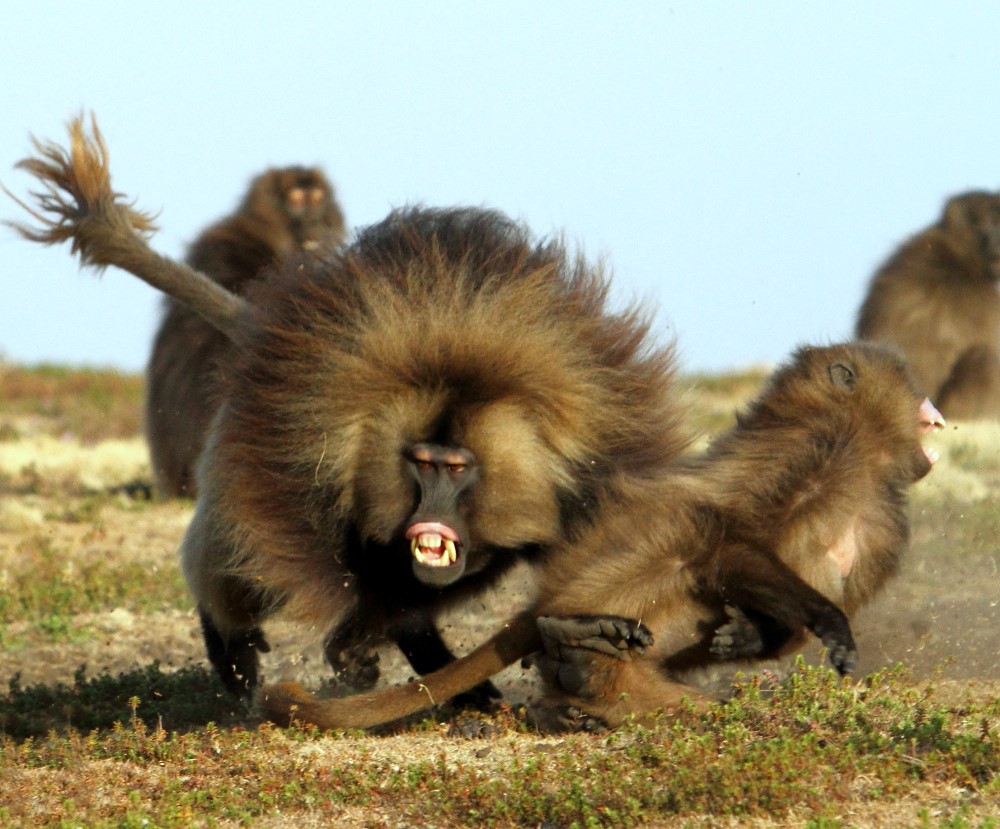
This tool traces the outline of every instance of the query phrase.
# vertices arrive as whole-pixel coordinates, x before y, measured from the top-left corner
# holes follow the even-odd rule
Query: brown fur
[[[37,155],[20,161],[16,166],[32,174],[45,189],[30,194],[34,207],[3,189],[41,224],[36,228],[15,222],[6,223],[27,239],[47,245],[70,241],[72,253],[79,254],[81,263],[101,271],[110,264],[132,273],[168,295],[197,309],[204,318],[233,341],[239,342],[245,327],[240,318],[252,314],[252,310],[242,298],[224,288],[207,276],[155,253],[149,248],[145,239],[156,230],[151,215],[122,202],[122,195],[111,187],[107,148],[95,119],[91,118],[91,135],[87,134],[82,116],[69,122],[70,146],[68,151],[55,143],[32,139]]]
[[[236,294],[244,294],[250,282],[261,277],[267,267],[278,259],[341,244],[347,234],[342,213],[334,198],[332,186],[319,169],[295,167],[269,169],[254,179],[237,211],[204,230],[188,250],[187,263]],[[216,364],[232,359],[232,342],[189,307],[167,297],[147,369],[146,431],[157,489],[161,497],[195,497],[195,466],[220,396],[216,374]]]
[[[574,647],[577,665],[560,664],[561,657],[541,660],[551,690],[547,702],[535,711],[535,722],[546,731],[579,726],[580,720],[566,716],[567,705],[612,726],[628,715],[675,707],[684,696],[699,699],[697,692],[675,678],[678,671],[710,662],[714,637],[727,623],[726,603],[780,623],[785,635],[772,643],[779,652],[797,643],[802,626],[824,635],[846,621],[840,611],[853,615],[895,572],[907,542],[906,489],[931,468],[919,438],[930,426],[917,416],[920,402],[897,352],[872,344],[849,344],[803,350],[776,375],[731,431],[718,438],[704,454],[677,461],[666,476],[636,483],[625,495],[626,508],[607,512],[577,543],[553,556],[542,572],[540,594],[530,615],[565,618],[603,616],[640,620],[654,638],[641,658],[638,653],[615,655]],[[369,726],[410,714],[482,680],[486,673],[538,649],[543,639],[523,617],[465,658],[413,684],[357,699],[315,701],[294,684],[264,688],[257,703],[263,715],[280,723],[295,718],[325,727]],[[576,670],[575,697],[559,686],[565,669]]]
[[[857,337],[893,343],[903,350],[911,366],[918,390],[934,399],[945,416],[960,418],[1000,417],[1000,292],[1000,194],[973,191],[950,198],[939,221],[905,242],[874,275],[857,320]]]
[[[258,627],[279,606],[322,628],[334,627],[327,649],[333,663],[366,670],[368,649],[387,638],[397,641],[419,672],[434,670],[451,658],[432,621],[440,609],[493,583],[516,559],[541,559],[554,546],[574,543],[609,509],[617,509],[629,487],[663,467],[687,446],[673,394],[673,351],[652,346],[646,315],[638,308],[615,314],[607,309],[608,280],[601,272],[569,257],[558,242],[534,243],[523,228],[496,213],[478,210],[404,210],[364,232],[351,247],[280,266],[240,298],[191,269],[156,256],[134,232],[136,218],[111,195],[103,142],[87,140],[78,121],[71,126],[72,152],[44,150],[52,165],[24,162],[51,191],[40,207],[48,227],[25,234],[43,243],[71,239],[86,264],[121,264],[190,305],[238,344],[225,376],[226,396],[216,415],[199,465],[197,508],[182,547],[183,568],[201,611],[209,655],[230,689],[243,694],[256,682],[257,650],[267,648]],[[459,568],[434,570],[444,579],[426,580],[403,537],[423,496],[415,481],[424,444],[446,458],[464,453],[475,460],[475,487],[450,489],[463,530]],[[82,192],[73,182],[89,177],[95,164],[103,169],[95,187]]]

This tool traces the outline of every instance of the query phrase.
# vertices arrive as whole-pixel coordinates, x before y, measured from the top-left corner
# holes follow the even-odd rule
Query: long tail
[[[322,729],[363,728],[384,724],[435,706],[458,694],[468,690],[508,666],[541,648],[542,643],[533,614],[523,613],[514,618],[489,640],[467,655],[430,674],[410,683],[378,691],[331,699],[319,699],[296,683],[285,683],[263,687],[258,693],[254,704],[261,717],[283,726],[298,723],[312,724]]]
[[[71,240],[73,253],[78,253],[82,264],[101,270],[110,265],[126,270],[193,309],[234,342],[242,340],[237,319],[249,306],[244,299],[231,293],[203,274],[152,251],[145,240],[156,229],[151,216],[122,201],[122,194],[112,191],[106,145],[95,118],[91,115],[91,136],[86,135],[83,117],[79,115],[69,123],[70,147],[68,151],[53,142],[32,140],[37,156],[23,159],[16,166],[29,172],[44,185],[45,191],[29,193],[34,207],[17,198],[4,187],[4,191],[41,224],[35,228],[15,222],[5,222],[27,239],[49,245]]]

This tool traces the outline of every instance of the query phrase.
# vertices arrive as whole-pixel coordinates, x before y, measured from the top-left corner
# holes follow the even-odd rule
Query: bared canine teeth
[[[411,553],[418,562],[430,566],[447,566],[457,561],[457,550],[454,542],[448,539],[442,539],[440,535],[428,533],[411,539]],[[443,552],[425,552],[425,550],[440,551],[443,546]]]

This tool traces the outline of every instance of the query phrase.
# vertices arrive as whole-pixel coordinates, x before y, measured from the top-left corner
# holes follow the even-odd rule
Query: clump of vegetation
[[[185,506],[81,489],[74,478],[59,479],[39,464],[34,484],[26,472],[0,482],[26,512],[0,531],[0,643],[13,666],[0,697],[0,826],[65,827],[319,826],[358,827],[574,827],[798,826],[819,829],[877,826],[937,829],[1000,829],[1000,697],[981,694],[957,703],[936,701],[934,681],[918,684],[901,670],[885,671],[857,685],[802,663],[782,682],[766,675],[741,682],[730,700],[708,711],[628,725],[611,733],[540,737],[508,710],[486,717],[475,728],[453,727],[443,714],[381,730],[380,735],[262,727],[244,707],[226,696],[213,673],[201,664],[170,671],[157,663],[90,677],[81,666],[70,684],[9,677],[36,656],[29,646],[45,645],[45,658],[63,657],[62,678],[81,660],[67,661],[74,636],[91,635],[94,616],[118,609],[135,616],[138,637],[154,612],[191,606],[172,548],[184,530]],[[108,372],[78,372],[55,368],[17,369],[0,363],[0,440],[17,441],[27,420],[58,436],[67,431],[86,441],[139,434],[141,380]],[[994,501],[928,496],[915,504],[914,544],[946,554],[949,566],[987,555],[1000,529]],[[760,387],[763,371],[691,379],[696,422],[707,432],[730,425],[734,411]],[[988,435],[969,432],[941,459],[981,478],[997,462]]]
[[[116,730],[124,722],[136,727],[140,717],[162,729],[183,731],[212,722],[234,724],[247,715],[240,705],[230,697],[211,671],[202,667],[185,667],[173,672],[164,672],[157,661],[145,667],[113,676],[105,674],[85,680],[85,666],[80,666],[75,673],[72,686],[38,684],[24,689],[17,674],[9,681],[7,694],[0,696],[0,732],[11,742],[61,733],[86,734],[94,730]]]
[[[46,422],[45,433],[56,435],[71,434],[86,443],[100,439],[132,437],[142,433],[143,380],[141,376],[112,370],[71,368],[51,365],[28,367],[16,366],[0,361],[0,395],[5,416],[32,415],[42,418]],[[0,438],[10,440],[20,436],[17,428],[6,421],[0,428]]]
[[[15,622],[28,622],[47,632],[54,638],[67,638],[74,628],[76,616],[121,608],[136,613],[146,613],[167,608],[186,608],[191,604],[179,569],[173,559],[158,567],[144,561],[117,560],[107,555],[76,555],[52,544],[45,535],[25,539],[16,549],[16,566],[8,565],[0,578],[0,625]],[[99,537],[101,530],[93,530]]]
[[[196,815],[205,823],[230,820],[251,822],[266,815],[331,821],[349,806],[362,805],[373,814],[391,814],[406,823],[439,826],[629,826],[676,816],[763,817],[809,812],[816,826],[835,827],[845,808],[906,798],[951,797],[954,817],[979,823],[940,822],[935,825],[995,827],[988,816],[1000,805],[1000,702],[952,708],[935,702],[930,690],[915,690],[900,671],[885,672],[856,687],[826,669],[801,665],[784,683],[771,687],[757,679],[742,684],[729,702],[701,715],[688,711],[676,718],[629,725],[605,736],[580,735],[542,742],[501,713],[487,740],[470,742],[445,739],[421,726],[412,738],[429,755],[397,745],[384,752],[375,737],[322,735],[311,729],[221,729],[208,721],[237,722],[214,679],[198,669],[163,675],[156,666],[130,675],[77,682],[72,689],[12,688],[0,708],[5,722],[31,722],[2,742],[0,773],[20,768],[57,769],[72,796],[73,819],[91,825],[130,825],[183,826]],[[7,819],[31,818],[35,826],[58,825],[54,812],[39,814],[40,802],[56,806],[37,791],[31,802],[8,807]],[[113,781],[137,775],[141,784],[112,800],[85,795],[87,779],[113,790]],[[64,711],[58,723],[36,720],[38,709]],[[913,825],[935,826],[926,813],[913,815]],[[52,728],[44,739],[23,739]]]

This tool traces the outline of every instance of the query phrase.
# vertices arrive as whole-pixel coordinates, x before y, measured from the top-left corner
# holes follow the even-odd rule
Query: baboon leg
[[[405,620],[394,627],[393,633],[395,640],[412,667],[422,676],[438,670],[454,660],[454,656],[442,638],[432,619],[428,615],[415,613],[407,616]],[[468,691],[453,698],[452,703],[455,707],[487,709],[493,701],[503,696],[493,683],[486,680]]]
[[[337,680],[358,691],[366,691],[374,687],[380,675],[379,656],[376,647],[380,640],[379,630],[373,625],[364,626],[361,619],[356,612],[352,612],[326,635],[323,646],[325,658],[332,669]]]
[[[667,678],[652,660],[640,659],[626,661],[592,651],[578,648],[571,651],[573,670],[564,675],[572,677],[569,684],[584,691],[587,697],[575,695],[559,685],[563,665],[556,665],[554,691],[528,711],[528,721],[541,731],[548,733],[567,731],[589,731],[618,726],[629,716],[647,717],[662,709],[668,713],[678,708],[685,699],[698,708],[706,706],[710,700],[691,687]],[[543,676],[550,677],[553,660],[545,655],[540,661],[543,665]]]
[[[269,652],[270,648],[261,629],[257,627],[228,634],[223,634],[206,611],[199,607],[199,614],[208,658],[226,689],[235,696],[249,699],[259,680],[259,659],[258,652]]]
[[[781,626],[792,632],[804,627],[813,632],[828,650],[831,663],[840,674],[850,673],[857,661],[857,651],[848,619],[841,609],[808,584],[775,556],[749,544],[732,544],[724,548],[719,566],[708,568],[715,576],[704,587],[710,595],[722,596],[727,603],[743,610],[750,609],[778,624],[768,636],[780,636]]]

